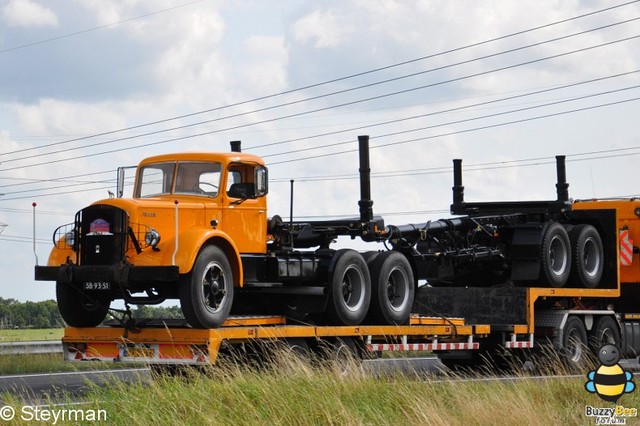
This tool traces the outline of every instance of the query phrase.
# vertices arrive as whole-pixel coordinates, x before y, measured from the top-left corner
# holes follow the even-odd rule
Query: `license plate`
[[[111,288],[111,283],[109,282],[84,282],[83,285],[83,289],[86,290],[110,290]]]

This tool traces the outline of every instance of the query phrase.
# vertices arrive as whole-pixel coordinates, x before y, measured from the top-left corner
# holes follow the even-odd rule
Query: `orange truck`
[[[316,347],[318,341],[345,342],[357,350],[434,350],[445,363],[473,365],[486,353],[554,346],[568,362],[578,363],[587,351],[608,342],[618,345],[628,357],[640,351],[640,311],[638,307],[639,258],[633,240],[640,241],[640,202],[634,200],[570,201],[563,157],[557,157],[557,200],[545,201],[465,202],[461,160],[454,160],[453,217],[419,224],[387,225],[381,217],[373,216],[367,136],[360,136],[360,216],[340,220],[298,221],[267,215],[268,169],[260,157],[241,152],[240,142],[232,142],[231,153],[183,153],[145,158],[137,167],[132,199],[123,199],[124,175],[119,173],[117,197],[98,201],[77,212],[74,222],[54,230],[54,245],[46,266],[35,265],[35,279],[56,282],[57,304],[68,327],[63,338],[68,359],[114,359],[168,363],[214,362],[221,347],[263,339],[297,340]],[[101,326],[113,301],[120,299],[129,304],[155,304],[178,298],[186,321],[153,327]],[[352,249],[332,249],[331,244],[339,235],[385,244],[388,250],[359,252]]]

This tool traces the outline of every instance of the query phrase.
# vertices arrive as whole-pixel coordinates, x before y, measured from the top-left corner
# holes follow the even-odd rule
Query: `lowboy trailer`
[[[138,165],[133,199],[115,198],[99,201],[79,211],[73,223],[57,228],[47,266],[35,266],[35,279],[55,281],[58,305],[68,327],[64,339],[66,359],[144,359],[149,362],[214,363],[221,348],[267,339],[304,341],[310,348],[326,341],[347,341],[359,350],[433,350],[447,364],[475,365],[483,355],[550,346],[559,351],[568,363],[580,363],[588,352],[608,342],[618,345],[625,356],[636,356],[640,350],[640,261],[634,241],[640,241],[640,202],[634,199],[573,201],[569,199],[564,157],[557,157],[556,200],[543,201],[467,202],[464,198],[461,160],[454,160],[453,199],[451,210],[454,217],[416,224],[386,225],[383,219],[373,215],[369,175],[368,136],[360,136],[360,217],[342,220],[284,221],[278,216],[267,218],[268,171],[261,158],[241,152],[239,143],[232,144],[232,153],[184,153],[147,158]],[[156,327],[94,327],[104,320],[113,300],[122,299],[128,304],[156,304],[172,298],[179,299],[187,322]],[[387,251],[334,250],[330,246],[337,236],[348,236],[368,242],[385,242]],[[119,179],[118,195],[122,195],[123,179]]]

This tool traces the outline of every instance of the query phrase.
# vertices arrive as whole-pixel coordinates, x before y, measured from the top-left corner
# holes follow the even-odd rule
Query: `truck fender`
[[[226,254],[231,266],[233,274],[235,286],[242,287],[243,283],[243,272],[241,258],[238,250],[232,239],[226,233],[219,230],[210,229],[193,228],[181,233],[179,237],[179,247],[176,256],[176,264],[179,266],[180,274],[184,274],[189,273],[192,269],[197,257],[203,246],[210,244],[219,246]],[[171,249],[170,257],[173,252]],[[169,264],[172,259],[169,258]]]

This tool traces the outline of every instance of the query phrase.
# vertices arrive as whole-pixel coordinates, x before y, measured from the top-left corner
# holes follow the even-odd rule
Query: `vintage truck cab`
[[[63,318],[70,326],[96,326],[104,320],[112,301],[118,299],[137,304],[156,304],[172,298],[180,299],[183,312],[188,322],[196,327],[210,328],[220,326],[230,311],[234,288],[243,286],[243,273],[240,253],[264,254],[267,249],[267,170],[261,158],[241,152],[238,145],[231,153],[184,153],[160,155],[144,159],[137,167],[132,198],[120,198],[125,181],[119,173],[118,196],[98,201],[76,213],[74,222],[56,229],[53,236],[54,244],[46,266],[35,266],[35,280],[56,281],[57,302]]]

